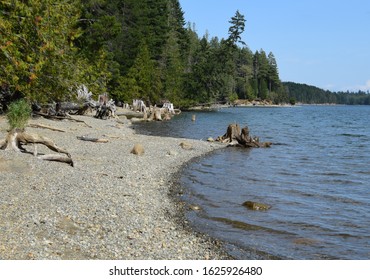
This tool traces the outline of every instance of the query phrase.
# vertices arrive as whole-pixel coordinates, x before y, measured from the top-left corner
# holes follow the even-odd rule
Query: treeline
[[[335,104],[358,105],[370,105],[370,96],[369,92],[360,91],[356,92],[332,92],[328,90],[324,90],[317,87],[308,85],[291,82],[284,82],[283,84],[288,96],[291,103],[297,102],[307,104]]]
[[[272,99],[276,104],[287,100],[285,89],[280,82],[277,63],[273,53],[266,54],[262,49],[253,53],[240,38],[244,31],[246,19],[238,12],[230,19],[229,38],[210,38],[206,35],[200,38],[192,25],[186,25],[183,11],[178,0],[82,0],[44,1],[40,0],[12,1],[1,0],[0,5],[0,102],[5,103],[15,98],[23,97],[32,102],[55,102],[73,99],[77,88],[85,84],[95,96],[107,92],[115,101],[131,102],[133,98],[140,98],[149,103],[153,104],[165,99],[169,100],[179,107],[187,107],[198,103],[225,102],[237,99]]]

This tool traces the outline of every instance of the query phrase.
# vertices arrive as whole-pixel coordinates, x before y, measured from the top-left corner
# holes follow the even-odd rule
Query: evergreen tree
[[[273,90],[277,90],[280,84],[280,82],[277,64],[275,57],[271,51],[268,55],[268,63],[269,67],[268,72],[268,76],[269,92],[271,93]]]
[[[259,53],[258,51],[257,51],[254,56],[254,65],[253,63],[254,71],[254,75],[255,91],[257,92],[257,96],[261,99],[266,99],[268,95],[268,83],[269,65],[268,60],[265,52],[262,48]]]
[[[240,14],[239,10],[237,10],[235,16],[230,19],[232,20],[228,22],[233,25],[229,28],[229,36],[228,40],[227,40],[229,44],[234,45],[238,43],[245,45],[245,42],[241,40],[241,36],[244,31],[245,27],[245,23],[246,21],[244,17],[244,15]]]
[[[162,77],[164,88],[163,97],[173,103],[177,105],[181,99],[183,83],[184,71],[184,64],[181,58],[180,47],[176,39],[176,35],[171,32],[166,44],[164,50],[161,61],[162,61],[161,66]]]
[[[139,98],[144,100],[152,104],[154,104],[159,101],[160,97],[161,87],[161,83],[158,69],[156,66],[155,62],[151,59],[149,50],[146,44],[142,43],[140,47],[138,55],[126,78],[123,79],[122,84],[123,89],[131,94],[124,96],[129,99],[123,101],[131,102],[133,98]]]

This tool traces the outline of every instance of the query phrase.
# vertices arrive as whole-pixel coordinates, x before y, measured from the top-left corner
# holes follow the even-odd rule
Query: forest
[[[292,83],[284,83],[280,81],[277,62],[272,52],[266,53],[263,49],[253,52],[241,38],[247,26],[245,16],[238,11],[230,18],[227,38],[210,37],[206,34],[199,36],[196,31],[196,25],[185,21],[184,13],[178,0],[13,0],[0,0],[0,113],[13,100],[24,98],[31,103],[43,103],[70,101],[76,99],[76,91],[84,85],[92,92],[94,97],[106,93],[117,102],[131,103],[133,99],[142,99],[148,104],[162,104],[166,99],[179,108],[187,108],[197,104],[224,103],[240,99],[267,99],[276,104],[292,102],[315,103],[370,104],[368,93],[333,93],[309,86]]]
[[[321,89],[317,87],[308,85],[291,82],[283,82],[283,86],[284,86],[291,103],[297,102],[307,104],[334,104],[357,105],[370,105],[370,96],[369,92],[360,91],[356,92],[333,92],[326,90]]]
[[[96,96],[105,92],[116,101],[131,103],[133,98],[139,98],[150,104],[157,104],[165,100],[172,101],[176,107],[184,108],[197,104],[221,102],[231,102],[237,99],[270,99],[277,103],[287,100],[287,96],[279,78],[277,62],[272,52],[267,53],[262,49],[253,53],[242,40],[241,36],[245,29],[246,18],[237,11],[229,20],[228,38],[209,37],[207,33],[202,36],[197,35],[195,24],[185,22],[184,13],[178,0],[65,0],[61,1],[23,0],[1,0],[0,5],[0,102],[4,108],[10,101],[21,98],[37,103],[58,102],[74,99],[78,88],[84,85]]]

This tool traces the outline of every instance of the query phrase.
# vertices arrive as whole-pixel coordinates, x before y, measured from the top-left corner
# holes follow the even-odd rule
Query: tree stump
[[[272,143],[268,142],[260,142],[258,137],[254,137],[250,136],[249,129],[247,126],[242,129],[239,128],[241,127],[237,124],[230,124],[227,129],[226,133],[224,135],[217,138],[216,141],[224,143],[230,143],[230,145],[235,146],[240,146],[248,148],[253,148],[270,147]]]
[[[239,137],[241,132],[240,130],[240,126],[237,124],[230,124],[227,129],[226,133],[222,136],[217,138],[216,141],[218,141],[224,143],[231,143]]]

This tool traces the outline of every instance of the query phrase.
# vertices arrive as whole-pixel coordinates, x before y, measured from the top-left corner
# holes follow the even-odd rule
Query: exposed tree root
[[[13,150],[19,152],[26,150],[21,145],[34,144],[34,154],[37,158],[45,160],[49,160],[67,163],[73,166],[73,162],[70,154],[66,150],[59,147],[51,140],[45,137],[35,134],[30,134],[18,129],[14,129],[8,133],[5,139],[0,141],[0,149],[7,150]],[[40,144],[44,145],[54,152],[65,154],[67,157],[55,154],[43,155],[37,156],[37,145],[35,144]]]

